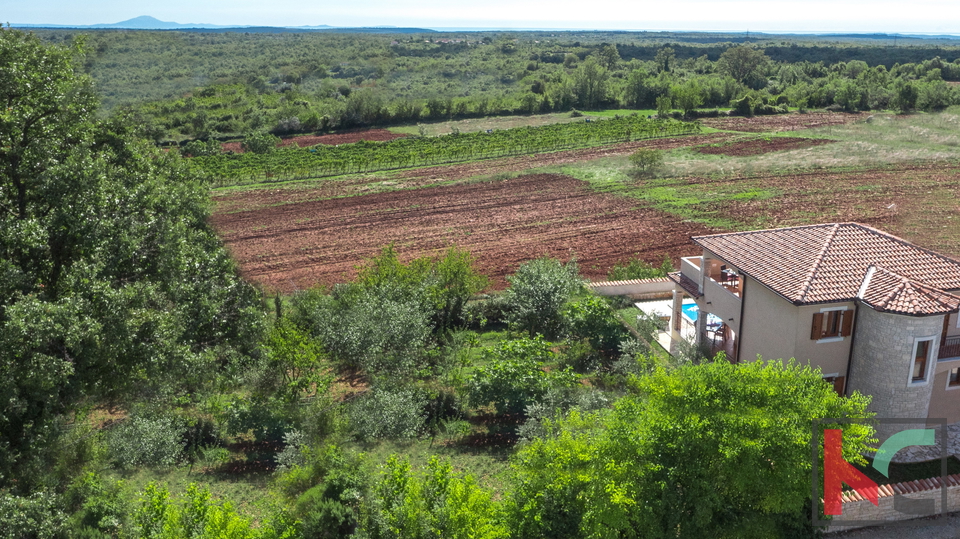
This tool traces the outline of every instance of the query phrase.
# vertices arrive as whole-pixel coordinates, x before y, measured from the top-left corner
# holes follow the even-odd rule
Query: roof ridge
[[[806,277],[798,289],[798,301],[803,302],[808,293],[810,286],[818,271],[828,250],[836,236],[842,223],[833,223],[832,229],[824,240],[823,244],[813,263],[808,272]]]

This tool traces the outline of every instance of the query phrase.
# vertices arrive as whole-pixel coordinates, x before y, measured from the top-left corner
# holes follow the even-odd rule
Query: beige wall
[[[938,361],[935,366],[935,373],[928,414],[929,418],[946,418],[948,423],[960,422],[960,388],[952,389],[947,389],[948,374],[951,369],[960,367],[960,360],[953,360],[944,362]]]
[[[765,359],[796,359],[802,363],[821,368],[824,375],[835,374],[845,377],[850,352],[851,336],[835,342],[819,342],[810,339],[810,331],[813,315],[825,308],[841,307],[855,309],[853,302],[811,306],[796,306],[790,303],[760,283],[748,277],[744,292],[744,321],[740,357],[741,361],[754,361],[758,354]]]
[[[948,325],[947,336],[949,337],[960,336],[960,328],[957,327],[958,323],[958,313],[951,313]]]
[[[819,366],[825,375],[837,373],[841,376],[846,376],[847,367],[850,356],[850,347],[854,336],[848,336],[837,342],[819,342],[810,338],[810,333],[813,315],[825,308],[837,308],[856,309],[855,303],[850,302],[846,303],[834,303],[823,305],[793,307],[798,309],[797,329],[795,353],[795,358],[813,366]],[[853,334],[856,334],[856,319],[853,321]]]
[[[754,279],[745,276],[744,293],[743,330],[740,338],[740,361],[755,361],[758,354],[764,359],[788,359],[795,356],[797,324],[797,307],[791,304]]]

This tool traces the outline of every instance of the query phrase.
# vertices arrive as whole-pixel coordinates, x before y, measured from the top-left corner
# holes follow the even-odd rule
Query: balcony
[[[960,336],[953,336],[945,339],[940,347],[938,357],[940,359],[944,359],[960,357]]]

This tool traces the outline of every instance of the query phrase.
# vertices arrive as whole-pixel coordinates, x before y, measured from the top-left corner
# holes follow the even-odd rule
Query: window
[[[960,388],[960,367],[954,367],[948,371],[948,375],[947,388]]]
[[[915,340],[913,358],[910,373],[910,383],[915,384],[921,384],[927,382],[928,371],[928,367],[930,363],[930,358],[933,346],[932,346],[934,337]]]
[[[814,313],[811,331],[811,339],[817,340],[840,337],[845,337],[851,334],[854,311],[849,309],[833,309],[823,311],[818,313]]]

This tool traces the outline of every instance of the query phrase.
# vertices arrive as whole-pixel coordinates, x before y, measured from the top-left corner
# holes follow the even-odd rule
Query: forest
[[[678,136],[698,130],[689,120],[721,108],[746,116],[804,109],[934,111],[959,103],[960,49],[948,45],[875,47],[852,40],[827,47],[819,42],[700,43],[620,34],[420,36],[102,32],[80,39],[66,31],[0,31],[0,160],[0,536],[20,538],[270,538],[811,537],[810,426],[814,418],[867,418],[868,396],[839,396],[817,370],[783,359],[736,364],[692,347],[671,357],[654,343],[658,320],[641,316],[628,299],[595,296],[586,286],[576,259],[531,258],[508,276],[506,290],[493,290],[471,253],[453,245],[433,256],[409,257],[391,243],[361,264],[350,281],[281,295],[246,281],[210,223],[209,163],[295,157],[402,166],[430,164],[390,162],[431,149],[471,160],[516,144],[524,154],[547,150],[567,135],[610,143],[669,128]],[[509,130],[347,145],[315,158],[308,149],[183,157],[157,143],[256,137],[477,116],[623,107],[635,111],[597,122]],[[843,422],[844,457],[861,464],[873,429]],[[653,278],[673,269],[669,258],[659,268],[633,258],[613,267],[610,278]]]
[[[149,127],[150,136],[158,141],[240,137],[248,132],[269,131],[277,135],[488,116],[618,108],[637,110],[678,111],[689,117],[699,110],[733,109],[742,114],[767,114],[799,109],[934,111],[960,102],[955,82],[960,81],[960,47],[956,42],[904,38],[899,41],[843,37],[759,36],[606,32],[562,33],[371,34],[213,34],[178,32],[94,32],[87,37],[83,69],[93,77],[107,111],[124,110]],[[47,30],[38,34],[51,43],[66,43],[76,37],[74,32]]]

